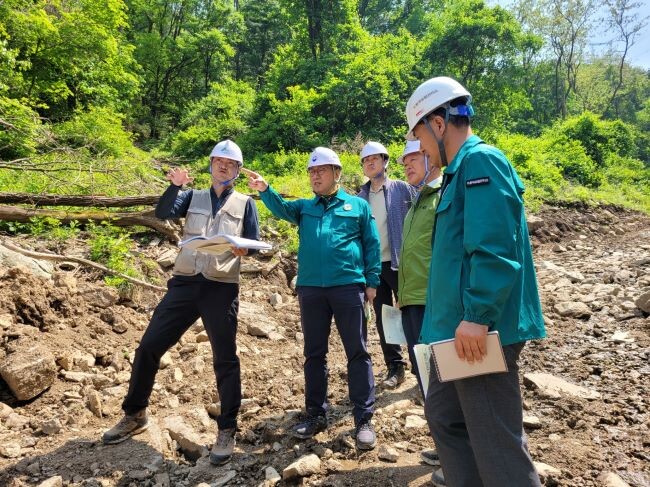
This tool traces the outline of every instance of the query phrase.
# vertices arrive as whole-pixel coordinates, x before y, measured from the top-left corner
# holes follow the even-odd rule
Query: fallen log
[[[123,197],[113,197],[86,195],[66,195],[44,194],[20,193],[10,193],[0,192],[0,204],[28,204],[36,206],[67,206],[90,207],[120,207],[151,206],[156,205],[160,199],[160,195],[147,195]],[[247,195],[254,199],[259,200],[259,193]],[[295,199],[296,197],[284,194],[280,195],[287,199]]]
[[[29,222],[31,218],[41,218],[48,217],[57,219],[64,223],[68,223],[75,221],[82,223],[108,221],[114,225],[123,227],[128,226],[145,226],[153,229],[167,236],[174,241],[179,241],[179,227],[166,220],[161,220],[155,217],[153,210],[137,212],[106,212],[98,211],[76,212],[61,210],[33,209],[15,206],[0,206],[0,220],[19,222]]]
[[[97,269],[109,274],[117,276],[137,285],[158,291],[166,292],[167,288],[155,285],[113,270],[100,264],[94,262],[83,258],[56,254],[52,254],[27,250],[17,246],[5,239],[0,242],[0,244],[9,249],[32,258],[56,261],[63,261],[74,262]]]
[[[0,193],[0,204],[31,204],[37,206],[65,206],[120,207],[149,206],[158,204],[160,196],[154,195],[146,195],[130,197],[110,197],[87,195],[65,195],[43,194],[21,193]]]

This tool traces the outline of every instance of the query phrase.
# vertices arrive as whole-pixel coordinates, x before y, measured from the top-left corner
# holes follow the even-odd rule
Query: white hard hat
[[[408,140],[404,149],[403,153],[396,159],[399,164],[403,164],[404,157],[408,155],[413,153],[420,152],[420,140]]]
[[[471,95],[460,83],[453,79],[448,77],[435,77],[424,82],[418,86],[409,99],[406,105],[406,114],[408,126],[408,131],[407,138],[413,138],[413,128],[427,115],[436,109],[449,102],[457,98],[463,97],[467,98],[467,104],[471,103]]]
[[[380,142],[369,141],[362,149],[360,153],[360,157],[362,161],[366,157],[372,155],[380,154],[384,155],[388,157],[389,154],[386,148]]]
[[[332,165],[342,167],[341,163],[337,154],[332,150],[328,148],[322,147],[317,147],[310,155],[308,165],[308,169],[316,166],[327,165]]]
[[[243,157],[242,152],[239,146],[231,140],[227,139],[220,142],[215,146],[210,154],[210,160],[214,157],[222,157],[230,159],[238,162],[239,166],[243,166]]]

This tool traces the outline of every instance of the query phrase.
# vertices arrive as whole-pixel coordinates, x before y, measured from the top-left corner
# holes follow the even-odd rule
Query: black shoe
[[[383,386],[389,389],[393,389],[397,387],[405,381],[405,368],[403,364],[399,364],[397,365],[393,365],[389,367],[386,379],[383,382]]]
[[[307,439],[311,438],[318,433],[325,430],[327,427],[327,418],[323,415],[319,415],[315,416],[307,415],[303,421],[293,426],[291,432],[292,436],[301,439]]]
[[[370,421],[363,421],[358,424],[356,430],[356,447],[361,450],[371,450],[375,448],[376,444],[376,434],[372,425]]]

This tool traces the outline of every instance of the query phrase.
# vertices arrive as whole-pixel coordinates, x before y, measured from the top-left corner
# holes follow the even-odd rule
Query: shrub
[[[43,128],[37,113],[16,100],[0,96],[0,119],[2,123],[0,126],[0,158],[11,160],[19,158],[32,156],[37,150],[39,134]]]
[[[77,111],[72,119],[53,126],[54,132],[60,143],[72,148],[87,148],[92,155],[99,155],[115,157],[121,157],[133,152],[133,135],[125,130],[122,124],[124,116],[109,108],[101,107],[91,107],[86,111]]]

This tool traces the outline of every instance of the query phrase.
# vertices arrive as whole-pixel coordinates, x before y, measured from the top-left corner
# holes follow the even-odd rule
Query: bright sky
[[[644,28],[638,33],[633,46],[627,57],[629,63],[646,69],[650,69],[650,21],[646,18]],[[608,36],[603,33],[602,28],[598,28],[591,41],[594,45],[595,50],[599,49],[598,44],[606,43]],[[641,18],[650,16],[650,0],[636,0],[640,5],[638,12]],[[493,5],[498,4],[507,7],[515,2],[512,0],[486,0],[487,3]]]

